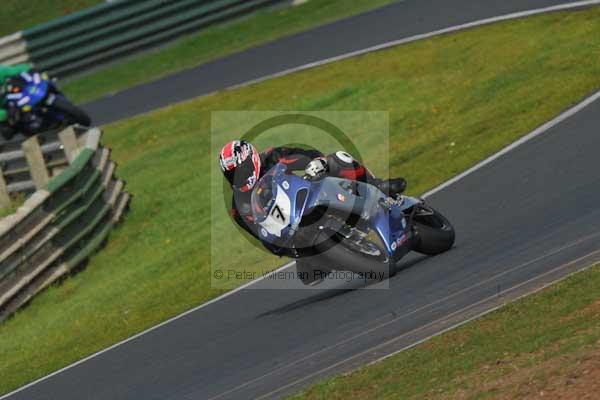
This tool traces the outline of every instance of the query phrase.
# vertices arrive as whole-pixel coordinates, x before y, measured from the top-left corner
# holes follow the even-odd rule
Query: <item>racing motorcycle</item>
[[[52,129],[58,129],[75,123],[86,126],[91,125],[91,119],[85,112],[70,102],[58,88],[53,80],[49,79],[45,73],[33,72],[24,72],[18,76],[10,79],[4,88],[6,107],[18,110],[18,117],[12,126],[17,130],[28,136]]]
[[[262,240],[278,247],[287,247],[293,249],[298,270],[347,271],[359,274],[390,277],[397,272],[400,260],[410,251],[433,255],[447,251],[453,246],[455,238],[454,229],[448,219],[421,199],[402,195],[393,198],[388,196],[371,184],[342,178],[326,177],[314,180],[307,176],[302,177],[288,173],[285,164],[277,164],[260,179],[251,196],[252,212]],[[318,283],[316,277],[302,275],[301,280],[306,284]]]

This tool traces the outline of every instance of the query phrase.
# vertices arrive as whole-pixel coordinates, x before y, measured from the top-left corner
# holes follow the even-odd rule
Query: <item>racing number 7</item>
[[[272,210],[271,213],[272,216],[283,223],[285,223],[285,218],[281,210],[278,205],[275,205]]]

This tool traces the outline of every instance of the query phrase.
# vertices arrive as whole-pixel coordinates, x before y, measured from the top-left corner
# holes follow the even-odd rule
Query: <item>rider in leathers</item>
[[[226,144],[223,148],[219,157],[221,168],[233,191],[231,214],[235,222],[259,240],[271,252],[278,255],[292,257],[296,256],[293,249],[279,247],[261,240],[257,226],[254,222],[251,207],[251,197],[252,189],[261,177],[274,166],[280,162],[287,166],[288,172],[305,170],[306,175],[313,177],[324,175],[367,182],[376,186],[385,193],[391,196],[401,194],[406,186],[406,181],[402,178],[398,178],[386,180],[378,179],[362,165],[351,157],[348,153],[341,151],[325,156],[320,151],[283,147],[269,148],[260,154],[250,143],[243,140],[236,140]]]
[[[5,98],[7,86],[7,83],[13,78],[18,77],[18,75],[24,72],[30,71],[32,67],[30,64],[20,64],[12,66],[4,65],[0,64],[0,134],[7,140],[13,137],[16,132],[16,128],[15,127],[19,118],[19,110],[14,107],[7,107]]]

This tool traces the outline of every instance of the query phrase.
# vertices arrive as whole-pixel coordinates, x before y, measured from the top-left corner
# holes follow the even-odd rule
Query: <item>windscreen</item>
[[[274,181],[274,178],[272,174],[268,174],[262,177],[252,193],[251,200],[253,215],[256,221],[260,223],[266,219],[275,200],[277,193],[277,187]]]

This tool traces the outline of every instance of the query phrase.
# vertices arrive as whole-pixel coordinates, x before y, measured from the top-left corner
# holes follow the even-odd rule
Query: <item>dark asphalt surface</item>
[[[219,398],[235,399],[272,398],[290,393],[320,378],[346,370],[423,339],[523,291],[531,289],[600,258],[600,179],[598,159],[600,100],[576,115],[429,198],[429,202],[449,217],[458,232],[454,250],[436,257],[410,256],[406,260],[407,267],[391,280],[389,290],[263,290],[279,284],[293,289],[297,282],[276,283],[263,281],[253,286],[261,289],[240,291],[13,395],[10,399],[196,399]],[[482,13],[488,3],[495,13],[515,11],[501,2],[477,2],[476,8],[465,8],[466,1],[455,1],[447,11],[450,18],[459,9]],[[435,7],[433,1],[415,1],[404,4],[433,14],[422,22],[442,23],[444,13]],[[518,1],[518,7],[528,8],[549,4],[542,1]],[[391,22],[390,8],[382,15]],[[402,18],[400,5],[395,5],[398,18]],[[503,292],[516,285],[524,285],[511,292]],[[385,31],[379,23],[371,29]],[[438,28],[429,25],[421,31]]]
[[[214,61],[150,83],[142,85],[97,100],[82,106],[93,117],[95,125],[101,125],[216,91],[306,64],[348,53],[383,43],[495,16],[570,2],[565,0],[406,0],[363,14],[292,36]]]

